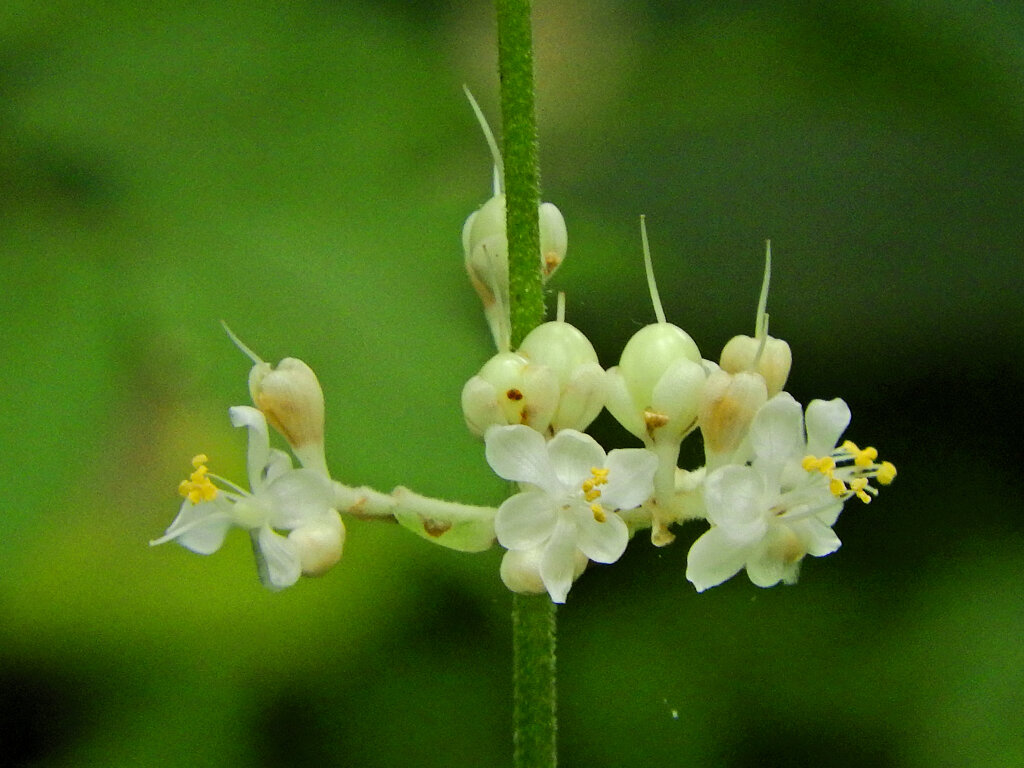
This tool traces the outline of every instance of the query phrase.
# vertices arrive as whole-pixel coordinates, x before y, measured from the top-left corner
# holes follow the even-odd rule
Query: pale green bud
[[[754,372],[762,376],[767,387],[768,397],[772,397],[782,391],[788,378],[792,363],[792,355],[788,342],[769,336],[765,336],[763,348],[760,339],[744,335],[738,335],[729,340],[723,349],[720,359],[721,368],[728,373]]]
[[[493,197],[466,219],[462,235],[466,269],[471,282],[482,302],[486,319],[499,352],[509,350],[511,327],[509,298],[508,247],[505,229],[505,198],[502,193]]]
[[[605,374],[598,361],[597,355],[592,345],[582,332],[564,321],[552,321],[539,326],[529,333],[518,350],[519,354],[534,364],[547,367],[557,378],[559,389],[559,399],[557,408],[550,425],[553,432],[569,428],[583,431],[597,416],[604,406],[606,387]]]
[[[550,277],[563,261],[567,250],[567,230],[564,219],[558,208],[553,203],[541,203],[539,207],[539,228],[542,274],[545,281]]]
[[[508,351],[510,342],[508,254],[505,195],[501,193],[495,195],[467,218],[463,226],[462,237],[466,269],[472,284],[481,299],[486,317],[498,351]],[[567,248],[567,232],[564,220],[557,207],[550,203],[542,203],[539,207],[540,261],[542,273],[545,280],[554,272],[564,259]]]
[[[480,372],[466,383],[462,393],[462,406],[467,425],[474,434],[482,436],[488,427],[495,425],[524,424],[542,433],[548,429],[557,409],[559,397],[559,386],[557,376],[549,367],[533,364],[519,353],[499,352],[484,365]]]
[[[658,440],[679,440],[694,428],[705,377],[698,348],[689,335],[677,326],[667,323],[656,323],[641,329],[627,342],[618,365],[608,371],[609,390],[606,407],[625,428],[646,442]]]

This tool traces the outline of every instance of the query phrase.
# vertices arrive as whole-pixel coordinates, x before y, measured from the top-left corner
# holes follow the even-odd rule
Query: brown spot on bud
[[[438,521],[430,519],[423,519],[423,526],[426,533],[430,536],[435,538],[439,537],[451,529],[452,525],[451,521]]]
[[[665,415],[661,413],[648,410],[643,411],[644,424],[649,432],[666,425],[669,421],[669,418]]]
[[[522,392],[515,388],[511,388],[506,392],[506,396],[509,400],[516,401],[522,400],[524,396]]]

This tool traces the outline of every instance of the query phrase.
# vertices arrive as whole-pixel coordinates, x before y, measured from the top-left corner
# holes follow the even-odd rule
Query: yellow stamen
[[[591,510],[595,520],[600,523],[604,523],[607,519],[604,511],[600,504],[591,504]]]
[[[888,485],[893,481],[897,473],[894,464],[888,461],[883,461],[881,463],[876,476],[879,483],[883,485]]]
[[[861,477],[851,480],[850,485],[850,490],[865,504],[870,503],[872,497],[867,493],[868,483],[867,478]]]
[[[876,449],[869,446],[858,452],[854,456],[854,464],[859,467],[866,467],[871,465],[877,457],[878,453]]]
[[[208,459],[205,454],[199,454],[193,458],[192,463],[195,469],[188,479],[181,482],[178,487],[178,493],[195,505],[205,501],[211,501],[216,498],[218,490],[208,476],[208,469],[205,463]]]
[[[593,502],[601,496],[601,491],[596,488],[596,486],[607,484],[608,480],[609,469],[603,468],[592,467],[591,472],[592,476],[583,482],[581,486],[586,502]],[[592,505],[599,508],[601,505]]]
[[[817,471],[826,476],[830,476],[832,471],[835,467],[835,461],[831,456],[827,456],[818,458],[812,455],[808,455],[801,460],[801,465],[804,470],[810,472]]]
[[[840,479],[834,476],[832,476],[829,481],[829,489],[832,494],[833,495],[838,497],[844,495],[848,490],[844,482]]]

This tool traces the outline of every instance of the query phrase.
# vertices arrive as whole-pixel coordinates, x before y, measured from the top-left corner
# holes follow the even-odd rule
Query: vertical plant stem
[[[531,0],[496,0],[501,94],[506,221],[509,250],[509,279],[512,347],[516,348],[530,331],[544,320],[538,217],[539,193],[539,169],[534,99]],[[555,606],[546,595],[514,595],[512,613],[514,670],[514,765],[518,768],[553,768],[556,764],[556,679],[555,656],[556,622]]]
[[[535,113],[531,18],[531,0],[497,0],[498,39],[503,138],[504,175],[506,196],[506,222],[509,250],[509,276],[512,340],[513,348],[517,347],[527,333],[543,321],[544,313],[543,291],[540,269],[540,247],[538,217],[539,196],[539,168]]]
[[[555,662],[556,608],[547,595],[517,595],[513,597],[512,623],[513,627],[514,686],[514,765],[518,768],[554,768],[557,761],[556,734],[556,675]]]

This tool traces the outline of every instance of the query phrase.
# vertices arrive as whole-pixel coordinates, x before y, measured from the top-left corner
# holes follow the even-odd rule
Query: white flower
[[[154,546],[174,540],[197,554],[211,554],[219,550],[230,527],[238,527],[250,532],[262,583],[269,588],[277,590],[294,584],[302,574],[319,575],[340,559],[345,532],[341,519],[332,507],[334,496],[331,482],[324,473],[313,469],[293,469],[290,458],[284,452],[270,449],[266,417],[256,408],[239,406],[229,409],[232,425],[249,429],[247,461],[250,492],[208,473],[205,456],[199,455],[192,461],[196,471],[178,488],[185,499],[177,516],[163,536],[149,543]],[[290,531],[287,537],[277,531]]]
[[[624,553],[629,537],[627,525],[615,511],[635,508],[651,497],[657,458],[646,449],[618,449],[607,454],[593,438],[574,429],[561,430],[549,443],[537,432],[523,425],[490,427],[485,436],[487,461],[500,477],[529,485],[526,490],[507,499],[500,507],[495,518],[495,530],[499,543],[508,550],[540,552],[539,575],[552,600],[564,604],[578,567],[577,552],[596,562],[613,563]]]
[[[885,485],[895,476],[895,469],[889,462],[873,463],[878,453],[871,448],[861,450],[847,440],[838,450],[835,446],[850,420],[850,410],[842,399],[812,401],[806,411],[806,437],[801,406],[786,392],[771,398],[757,413],[750,428],[749,441],[752,458],[748,465],[727,465],[708,474],[704,490],[706,514],[713,527],[695,541],[688,554],[687,577],[700,592],[725,581],[745,567],[751,582],[764,588],[781,582],[794,583],[797,577],[800,563],[805,554],[820,557],[839,549],[840,541],[832,530],[845,500],[855,495],[863,501],[878,491],[866,482],[872,476]]]

